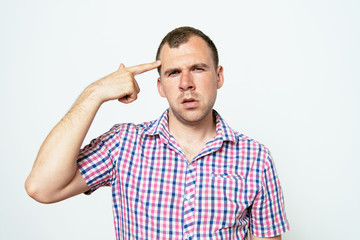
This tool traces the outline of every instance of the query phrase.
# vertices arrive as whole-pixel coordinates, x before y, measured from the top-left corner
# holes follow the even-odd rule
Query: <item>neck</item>
[[[212,110],[205,118],[198,122],[187,122],[179,120],[170,110],[169,115],[169,129],[170,133],[174,136],[177,141],[181,143],[202,143],[204,144],[211,139],[216,135],[216,126]]]

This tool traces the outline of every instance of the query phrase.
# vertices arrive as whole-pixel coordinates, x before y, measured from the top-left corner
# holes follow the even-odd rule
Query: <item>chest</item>
[[[145,226],[147,222],[160,222],[182,226],[186,213],[191,213],[189,217],[196,226],[211,226],[215,228],[245,224],[248,217],[248,210],[258,190],[255,179],[245,178],[247,174],[243,171],[249,168],[238,163],[239,157],[234,154],[229,153],[227,148],[220,149],[189,162],[180,150],[176,151],[165,146],[154,152],[146,149],[134,153],[131,160],[119,161],[117,165],[117,181],[113,186],[113,196],[119,196],[117,205],[122,206],[139,221],[144,221]],[[170,215],[172,220],[168,221]]]
[[[185,156],[186,160],[190,163],[201,151],[203,148],[205,144],[202,145],[198,144],[191,145],[187,144],[181,144],[180,147],[182,152]]]

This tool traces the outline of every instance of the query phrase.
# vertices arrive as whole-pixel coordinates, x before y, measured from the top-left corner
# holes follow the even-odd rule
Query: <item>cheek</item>
[[[201,87],[200,85],[196,86],[200,89],[201,88],[203,92],[207,94],[208,96],[212,96],[215,95],[216,97],[218,87],[217,82],[214,80],[210,80],[209,82],[209,79],[201,79],[203,80],[198,82],[201,83]]]
[[[162,83],[161,84],[161,80],[158,79],[157,84],[157,86],[158,92],[160,96],[165,98],[166,97],[165,94],[164,87]]]
[[[176,88],[174,86],[167,84],[162,83],[159,87],[158,85],[158,89],[161,96],[167,98],[167,99],[171,99],[176,97]]]

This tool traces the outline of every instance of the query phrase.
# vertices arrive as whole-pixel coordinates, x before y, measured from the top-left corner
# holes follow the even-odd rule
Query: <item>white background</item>
[[[23,186],[41,144],[46,135],[67,111],[84,88],[92,82],[116,70],[121,61],[127,66],[153,61],[158,44],[167,32],[178,26],[189,25],[199,28],[211,37],[217,45],[221,63],[225,70],[225,84],[219,92],[216,108],[233,128],[265,144],[272,151],[284,192],[287,214],[292,230],[282,238],[289,240],[318,239],[355,239],[358,235],[359,195],[359,123],[360,117],[359,106],[360,4],[357,0],[320,1],[316,0],[296,1],[187,1],[39,1],[2,0],[0,4],[0,117],[0,184],[0,239],[114,239],[110,188],[100,189],[90,197],[81,195],[57,204],[41,205],[27,196]],[[137,77],[142,91],[137,101],[129,106],[115,102],[107,103],[101,108],[89,132],[86,142],[102,133],[118,122],[141,122],[155,119],[166,109],[167,101],[158,96],[156,88],[157,71],[153,71]]]

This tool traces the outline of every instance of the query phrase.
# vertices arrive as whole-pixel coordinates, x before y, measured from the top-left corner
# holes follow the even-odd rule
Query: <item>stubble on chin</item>
[[[207,118],[209,114],[212,114],[212,107],[209,107],[206,109],[201,110],[200,108],[196,109],[189,109],[181,111],[181,110],[174,108],[170,108],[170,118],[173,117],[177,119],[175,120],[185,125],[192,126],[197,126],[202,123]]]

